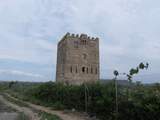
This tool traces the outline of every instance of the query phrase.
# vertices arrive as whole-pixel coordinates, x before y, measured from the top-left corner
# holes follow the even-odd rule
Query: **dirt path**
[[[8,106],[1,101],[0,102],[0,120],[17,120],[19,113],[16,113],[18,112],[14,109]]]
[[[51,108],[45,107],[38,105],[33,104],[28,102],[25,102],[13,97],[8,94],[6,94],[7,96],[15,100],[20,101],[26,104],[32,108],[39,111],[43,111],[47,113],[59,116],[62,120],[94,120],[96,119],[92,119],[87,116],[86,115],[74,112],[68,112],[62,111],[52,110]]]
[[[28,116],[30,120],[40,120],[40,118],[39,118],[37,113],[35,113],[29,108],[25,107],[21,107],[15,104],[10,102],[7,100],[1,95],[0,96],[0,101],[1,101],[8,106],[9,106],[14,109],[20,112],[22,112],[27,116]]]
[[[17,120],[18,116],[18,113],[0,113],[0,120]]]

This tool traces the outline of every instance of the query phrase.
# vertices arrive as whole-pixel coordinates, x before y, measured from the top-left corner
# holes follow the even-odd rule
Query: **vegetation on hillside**
[[[20,85],[20,84],[12,86],[8,92],[9,92],[13,95],[22,99],[39,104],[51,107],[54,109],[73,109],[73,108],[79,111],[85,111],[85,87],[84,85],[78,86],[58,84],[51,82],[46,82],[48,83],[44,83],[36,85],[32,85],[23,88]],[[128,100],[127,91],[127,87],[125,86],[118,86],[118,103],[119,109],[118,116],[118,120],[149,120],[153,119],[155,120],[159,120],[160,114],[160,84],[155,84],[151,86],[147,86],[140,84],[135,84],[137,85],[132,85],[130,88],[130,95]],[[114,120],[115,118],[115,94],[114,83],[105,84],[101,84],[97,83],[98,84],[93,84],[87,85],[88,90],[87,103],[87,109],[88,113],[92,116],[98,116],[100,119],[105,120]]]

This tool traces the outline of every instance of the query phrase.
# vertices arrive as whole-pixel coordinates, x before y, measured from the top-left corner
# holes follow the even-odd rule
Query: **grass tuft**
[[[39,114],[41,117],[41,119],[39,120],[61,120],[58,116],[54,115],[44,112],[40,112]]]

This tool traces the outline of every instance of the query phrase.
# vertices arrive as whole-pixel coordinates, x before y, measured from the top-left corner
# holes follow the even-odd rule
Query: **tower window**
[[[85,67],[82,67],[82,72],[85,73]]]
[[[87,75],[88,73],[88,66],[87,68]]]
[[[97,54],[95,54],[95,60],[97,58]]]
[[[74,41],[74,47],[77,48],[78,48],[78,41]]]
[[[83,54],[83,59],[86,59],[87,57],[87,55],[85,54]]]
[[[71,65],[70,70],[71,74],[73,72],[72,67]]]
[[[87,41],[85,40],[81,40],[81,44],[84,45],[88,44],[87,43]]]

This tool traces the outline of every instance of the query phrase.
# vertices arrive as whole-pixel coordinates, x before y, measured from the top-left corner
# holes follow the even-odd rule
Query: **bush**
[[[86,107],[85,100],[85,89],[87,93],[87,112],[92,116],[97,116],[102,120],[114,120],[115,118],[115,92],[114,85],[113,83],[105,84],[98,84],[100,83],[92,84],[88,84],[86,89],[85,85],[76,86],[72,85],[68,85],[58,84],[52,82],[48,82],[46,83],[40,84],[33,86],[25,88],[25,90],[19,92],[18,88],[17,86],[15,91],[21,93],[19,94],[25,98],[25,99],[35,103],[43,105],[52,107],[55,109],[73,109],[73,108],[80,111],[85,111],[85,105]],[[155,120],[159,120],[160,114],[160,85],[158,84],[152,86],[134,85],[133,86],[129,88],[130,92],[130,95],[128,99],[127,88],[126,86],[118,86],[118,105],[119,109],[118,116],[118,120],[150,120],[154,119]],[[13,91],[15,90],[12,87]]]

